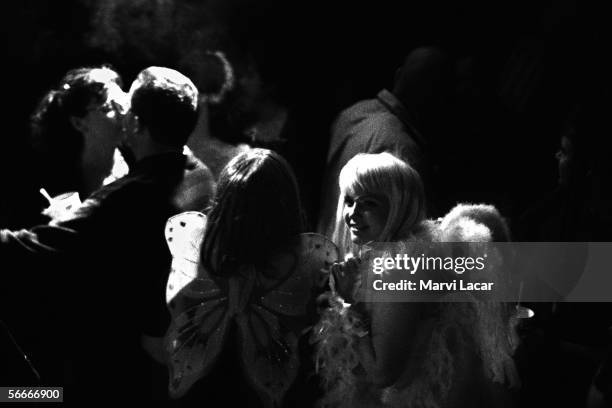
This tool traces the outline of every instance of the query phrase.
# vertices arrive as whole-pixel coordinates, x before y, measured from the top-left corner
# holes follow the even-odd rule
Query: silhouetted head
[[[179,63],[182,72],[189,76],[197,87],[200,94],[200,100],[213,105],[223,102],[228,93],[234,90],[236,84],[234,68],[225,54],[221,51],[210,51],[194,50],[185,56]]]
[[[425,109],[434,109],[442,104],[451,90],[452,67],[448,56],[443,51],[435,47],[420,47],[415,49],[407,55],[402,66],[396,72],[392,93],[406,106],[417,113]]]

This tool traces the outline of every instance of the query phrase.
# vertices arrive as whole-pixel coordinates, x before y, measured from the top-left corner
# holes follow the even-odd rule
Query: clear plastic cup
[[[71,212],[82,204],[78,192],[67,192],[53,197],[48,208],[44,209],[42,213],[54,219],[56,218],[60,218]]]

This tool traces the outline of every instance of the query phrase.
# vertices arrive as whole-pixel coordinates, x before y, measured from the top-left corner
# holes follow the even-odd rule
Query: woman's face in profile
[[[121,121],[124,110],[120,96],[122,92],[118,85],[114,84],[108,84],[107,91],[107,96],[106,100],[100,103],[92,103],[88,113],[91,125],[92,131],[98,134],[100,144],[107,143],[115,145],[118,143],[121,137]]]
[[[344,202],[343,215],[344,220],[349,230],[351,241],[356,244],[362,245],[372,241],[376,241],[380,239],[389,214],[389,204],[387,199],[381,195],[373,194],[356,195],[346,194]]]
[[[114,83],[107,84],[107,96],[105,100],[101,101],[92,101],[88,107],[86,115],[80,119],[80,130],[83,134],[85,138],[84,149],[83,155],[85,160],[92,162],[99,162],[97,166],[102,166],[112,162],[112,155],[122,138],[122,117],[124,113],[124,99],[125,95],[119,86]]]

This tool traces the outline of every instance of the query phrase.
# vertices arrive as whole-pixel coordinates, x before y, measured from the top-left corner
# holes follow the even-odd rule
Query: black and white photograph
[[[0,150],[0,407],[190,407],[461,408],[612,408],[612,260],[612,71],[605,5],[574,0],[504,2],[476,0],[371,1],[189,0],[28,0],[3,6],[3,131]]]

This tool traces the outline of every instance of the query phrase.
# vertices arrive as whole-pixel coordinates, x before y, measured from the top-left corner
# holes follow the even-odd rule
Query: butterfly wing
[[[184,212],[170,218],[166,223],[165,232],[166,241],[169,247],[172,257],[171,271],[169,277],[166,289],[166,301],[169,306],[177,293],[197,277],[198,267],[200,259],[200,247],[203,239],[206,222],[206,216],[199,212]]]
[[[338,261],[338,248],[330,241],[320,234],[301,234],[291,254],[295,262],[278,262],[288,269],[274,285],[254,290],[252,302],[247,306],[246,313],[238,316],[236,321],[242,338],[242,356],[247,377],[262,399],[270,405],[278,405],[296,377],[299,367],[298,344],[299,336],[308,323],[307,306],[313,295],[313,291],[320,282],[324,281],[332,263]],[[288,257],[278,257],[283,261]],[[278,271],[278,265],[273,265]]]
[[[177,313],[165,337],[165,344],[169,357],[170,378],[169,389],[170,395],[174,397],[181,397],[199,379],[208,373],[221,352],[228,329],[229,321],[227,310],[227,296],[221,296],[214,298],[208,298],[187,308],[183,311]]]
[[[170,381],[169,387],[170,395],[178,397],[184,394],[195,382],[209,371],[220,354],[229,325],[227,289],[222,282],[217,282],[199,265],[200,257],[200,246],[202,241],[206,219],[203,214],[196,212],[189,212],[180,214],[169,219],[166,228],[166,239],[173,257],[172,268],[167,285],[166,298],[172,318],[172,322],[165,337],[165,348],[169,355]]]
[[[326,288],[329,279],[330,269],[332,265],[340,260],[340,252],[338,247],[329,239],[323,235],[316,233],[304,233],[300,235],[300,242],[302,265],[308,271],[312,271],[313,275],[314,283],[317,288]]]

